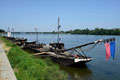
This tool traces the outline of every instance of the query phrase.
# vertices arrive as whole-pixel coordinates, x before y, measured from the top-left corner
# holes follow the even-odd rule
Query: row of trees
[[[120,29],[109,29],[97,28],[93,29],[95,30],[90,30],[88,28],[84,29],[80,30],[82,29],[78,29],[67,31],[64,33],[77,34],[88,34],[101,35],[120,35]]]
[[[74,34],[86,34],[99,35],[120,35],[120,29],[109,29],[97,28],[93,29],[95,30],[91,30],[87,28],[85,29],[78,29],[66,31],[60,31],[60,33],[63,33],[67,34],[65,33]],[[52,32],[43,32],[46,34],[54,34],[58,33],[54,31]],[[2,33],[6,31],[2,29],[1,30],[0,28],[0,33]]]
[[[2,29],[1,30],[0,28],[0,33],[2,33],[6,31]]]

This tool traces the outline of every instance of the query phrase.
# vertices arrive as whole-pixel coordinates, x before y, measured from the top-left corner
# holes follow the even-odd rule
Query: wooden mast
[[[14,28],[12,28],[13,38],[14,36]]]
[[[36,34],[36,42],[38,42],[38,32],[37,28],[35,28]]]
[[[60,25],[60,20],[58,16],[58,33],[57,31],[58,34],[57,39],[57,43],[59,43],[59,30],[60,26],[59,23]]]

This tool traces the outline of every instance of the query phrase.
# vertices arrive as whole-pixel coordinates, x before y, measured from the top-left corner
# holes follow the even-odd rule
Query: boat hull
[[[54,54],[55,53],[48,53],[50,54],[42,53],[44,54],[34,55],[37,57],[45,58],[49,58],[53,61],[60,64],[68,66],[70,66],[77,65],[75,66],[80,65],[84,65],[85,63],[93,60],[91,57],[82,57],[78,58],[70,57],[63,56]]]
[[[82,60],[84,59],[80,60],[82,59],[76,59],[78,60],[74,59],[64,58],[59,58],[56,57],[52,58],[53,61],[59,63],[63,65],[72,66],[78,66],[83,65],[87,62],[92,61],[92,58],[89,57],[89,58]]]

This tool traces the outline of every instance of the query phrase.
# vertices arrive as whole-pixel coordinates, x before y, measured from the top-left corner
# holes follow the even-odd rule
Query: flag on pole
[[[111,55],[113,58],[114,60],[115,50],[115,41],[111,42],[110,43],[110,49]]]
[[[110,51],[110,43],[105,43],[106,53],[106,60],[107,62],[110,56],[111,56]]]

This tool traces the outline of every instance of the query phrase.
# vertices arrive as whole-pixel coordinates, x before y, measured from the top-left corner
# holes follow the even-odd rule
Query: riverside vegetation
[[[4,38],[1,38],[2,40],[6,45],[6,47],[10,47],[10,48],[7,53],[8,58],[13,69],[18,80],[67,80],[67,74],[64,72],[60,70],[58,65],[53,63],[53,62],[48,59],[43,59],[45,60],[38,58],[40,59],[33,57],[33,55],[26,52],[19,47],[14,44],[13,44],[9,41]]]
[[[4,33],[5,31],[6,30],[0,29],[0,33]]]
[[[66,31],[65,33],[74,34],[85,34],[98,35],[120,35],[120,29],[119,28],[113,29],[109,29],[97,28],[93,29],[95,30],[90,30],[87,28],[85,29],[78,29]]]

